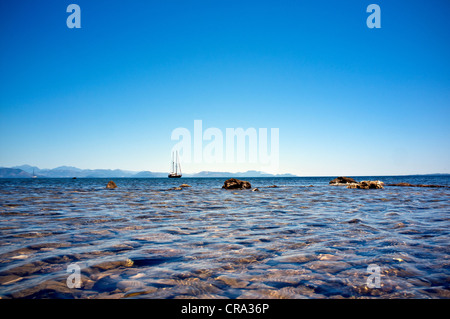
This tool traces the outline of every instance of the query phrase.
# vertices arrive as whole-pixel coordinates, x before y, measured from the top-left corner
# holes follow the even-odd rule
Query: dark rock
[[[266,186],[269,188],[276,188],[279,186],[275,185],[270,185],[272,186]]]
[[[32,299],[72,299],[76,296],[73,295],[80,293],[77,289],[72,289],[68,288],[66,282],[62,281],[49,280],[44,282],[33,287],[27,288],[13,293],[12,296],[15,299],[23,298]]]
[[[127,259],[123,260],[120,260],[108,261],[97,264],[90,267],[102,271],[113,269],[120,267],[132,267],[134,263],[131,259]]]
[[[106,276],[96,281],[92,288],[93,290],[98,291],[102,291],[100,292],[107,291],[113,291],[116,289],[117,285],[117,279],[114,279],[110,276]]]
[[[436,185],[430,184],[432,185],[429,185],[419,184],[415,186],[419,187],[423,187],[438,188],[445,188],[447,187],[448,189],[448,186]]]
[[[257,188],[252,189],[253,192],[257,191],[261,191]]]
[[[232,178],[225,181],[223,186],[222,187],[222,188],[229,189],[249,189],[251,188],[251,184],[247,181],[244,181],[233,178]]]
[[[116,186],[115,182],[111,181],[109,181],[106,187],[108,189],[113,189],[117,188],[117,184]]]
[[[403,182],[399,183],[393,184],[387,184],[390,186],[405,186],[412,187],[416,185],[414,185],[409,183]]]
[[[338,177],[329,182],[329,184],[334,185],[344,184],[357,183],[353,178],[345,177]]]
[[[48,264],[42,261],[37,261],[35,262],[26,264],[9,269],[4,273],[7,275],[11,274],[16,275],[22,277],[28,276],[36,274],[43,273],[46,268]]]
[[[400,182],[402,183],[387,184],[387,186],[398,186],[415,187],[422,187],[439,188],[445,188],[449,186],[435,185],[417,184],[412,184],[404,182]]]

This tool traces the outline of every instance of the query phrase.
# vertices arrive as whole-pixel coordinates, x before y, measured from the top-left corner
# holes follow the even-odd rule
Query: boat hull
[[[170,174],[167,176],[170,178],[179,178],[183,175]]]

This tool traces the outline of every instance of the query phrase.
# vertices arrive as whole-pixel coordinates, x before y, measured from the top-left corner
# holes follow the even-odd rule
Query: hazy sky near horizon
[[[63,165],[90,168],[165,171],[169,169],[172,148],[176,142],[171,140],[172,130],[182,126],[194,133],[194,120],[202,120],[203,129],[214,127],[225,133],[226,128],[279,128],[279,172],[313,176],[324,175],[372,175],[428,173],[450,173],[450,2],[446,0],[383,1],[379,0],[317,1],[284,0],[276,1],[215,0],[115,1],[81,0],[61,1],[2,0],[0,7],[0,167],[28,164],[47,169]],[[262,168],[254,164],[183,163],[184,171],[242,171]],[[81,29],[68,29],[66,7],[73,2],[81,7]],[[381,29],[368,29],[366,7],[373,2],[381,7]]]

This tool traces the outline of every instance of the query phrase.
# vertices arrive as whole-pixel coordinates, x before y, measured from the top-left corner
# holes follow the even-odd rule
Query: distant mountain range
[[[0,178],[32,178],[33,175],[39,178],[114,178],[126,177],[139,178],[150,178],[167,177],[168,173],[145,171],[138,171],[140,172],[115,169],[81,169],[69,166],[63,166],[52,169],[41,169],[35,166],[25,165],[21,165],[10,168],[0,167]],[[288,174],[279,174],[275,175],[259,171],[250,170],[250,171],[239,173],[202,171],[202,172],[190,174],[183,174],[183,177],[222,177],[226,178],[233,177],[296,177],[296,175]]]

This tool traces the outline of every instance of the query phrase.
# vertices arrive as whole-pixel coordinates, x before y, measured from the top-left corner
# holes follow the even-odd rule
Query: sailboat
[[[172,155],[172,169],[168,176],[170,178],[179,178],[182,176],[181,171],[181,166],[179,160],[178,151],[176,151],[175,156],[173,152]]]
[[[34,168],[33,171],[32,178],[37,178],[36,174],[35,176]]]

